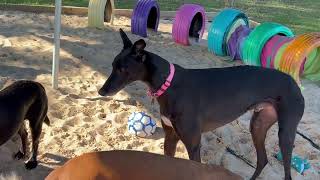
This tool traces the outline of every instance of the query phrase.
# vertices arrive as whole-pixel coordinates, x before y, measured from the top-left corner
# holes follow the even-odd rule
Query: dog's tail
[[[45,121],[43,122],[49,126],[50,126],[50,121],[47,115],[46,116],[44,120]]]

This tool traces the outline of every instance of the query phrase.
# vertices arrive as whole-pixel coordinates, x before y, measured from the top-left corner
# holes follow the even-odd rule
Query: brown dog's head
[[[122,29],[120,29],[120,34],[123,41],[123,48],[119,54],[115,58],[112,64],[113,69],[111,74],[102,87],[98,92],[100,96],[110,96],[114,95],[130,83],[135,81],[144,79],[147,71],[144,63],[147,57],[146,52],[143,50],[146,46],[145,40],[141,39],[137,41],[133,44]]]

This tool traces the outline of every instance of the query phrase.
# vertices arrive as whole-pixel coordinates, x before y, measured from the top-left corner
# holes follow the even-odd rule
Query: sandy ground
[[[0,148],[0,173],[5,173],[15,172],[25,180],[35,180],[42,179],[54,168],[61,165],[68,159],[86,152],[119,149],[132,149],[163,154],[163,148],[164,134],[159,121],[160,118],[158,104],[152,105],[150,100],[146,95],[146,86],[139,82],[131,84],[112,98],[96,99],[86,99],[98,96],[97,90],[104,82],[111,71],[111,62],[123,46],[117,30],[121,27],[130,32],[130,20],[124,17],[116,18],[113,26],[107,25],[105,29],[101,30],[87,28],[87,18],[75,16],[62,16],[61,57],[61,73],[59,79],[60,86],[58,90],[52,90],[51,85],[51,68],[53,33],[53,15],[0,11],[0,89],[18,79],[27,79],[39,81],[46,87],[50,105],[48,114],[51,121],[51,127],[44,125],[39,150],[40,165],[34,170],[30,171],[25,170],[22,161],[16,161],[11,158],[12,154],[17,151],[20,145],[20,139],[15,137]],[[249,130],[250,113],[247,113],[232,123],[216,130],[203,134],[202,139],[201,155],[203,163],[219,164],[246,178],[250,177],[255,170],[241,160],[226,151],[226,145],[250,161],[255,165],[256,157]],[[147,40],[147,50],[154,52],[172,62],[187,68],[201,68],[231,66],[233,64],[224,62],[222,58],[216,57],[208,52],[206,47],[200,46],[183,47],[174,43],[171,39],[171,21],[162,19],[158,33],[152,32]],[[306,108],[303,119],[298,129],[320,145],[320,98],[320,89],[317,85],[304,81]],[[126,128],[128,115],[135,111],[145,111],[157,120],[158,128],[155,135],[149,138],[138,138],[129,134]],[[306,172],[303,176],[298,174],[292,169],[294,179],[319,179],[320,165],[320,152],[311,146],[305,139],[297,135],[294,152],[310,160],[313,169]],[[266,143],[269,163],[264,170],[260,179],[281,179],[283,175],[282,164],[272,156],[279,150],[276,124],[269,132]],[[177,150],[177,157],[187,158],[187,154],[183,144],[179,143]],[[129,37],[133,40],[141,38],[128,32]]]

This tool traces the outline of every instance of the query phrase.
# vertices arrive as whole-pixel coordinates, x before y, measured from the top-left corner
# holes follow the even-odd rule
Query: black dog
[[[266,135],[269,128],[277,121],[279,125],[279,144],[284,160],[285,180],[291,179],[290,165],[295,136],[298,124],[301,119],[304,112],[304,100],[299,87],[292,77],[280,71],[251,66],[242,66],[223,68],[199,69],[185,69],[175,64],[175,73],[170,85],[168,81],[164,87],[163,85],[171,71],[168,61],[154,54],[143,50],[146,46],[144,40],[139,40],[133,44],[131,42],[124,32],[120,28],[120,32],[124,46],[121,52],[114,59],[112,72],[108,79],[98,93],[103,96],[110,96],[115,94],[131,82],[139,80],[145,82],[154,93],[161,87],[165,89],[168,87],[161,96],[157,97],[157,100],[160,105],[160,112],[162,116],[162,123],[165,133],[165,142],[164,153],[170,156],[174,156],[176,147],[178,140],[182,140],[187,149],[190,159],[200,162],[200,144],[201,132],[212,130],[231,122],[249,110],[254,109],[254,114],[252,118],[250,128],[253,140],[257,153],[257,167],[252,179],[258,177],[268,161],[264,144]]]
[[[15,159],[20,159],[25,158],[26,154],[27,146],[28,135],[24,124],[24,120],[27,119],[29,120],[30,127],[32,135],[32,154],[31,158],[25,165],[27,169],[32,169],[36,167],[38,163],[37,158],[39,140],[42,130],[42,125],[44,121],[47,125],[51,124],[47,116],[48,102],[45,90],[43,86],[39,83],[31,81],[18,81],[3,89],[0,93],[0,145],[4,144],[7,141],[14,135],[18,132],[21,138],[22,144],[22,152],[20,151],[15,154]]]

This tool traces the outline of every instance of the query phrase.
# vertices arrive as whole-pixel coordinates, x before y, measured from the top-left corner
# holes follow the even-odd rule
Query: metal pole
[[[55,0],[55,9],[54,26],[54,42],[53,55],[52,74],[52,87],[55,89],[59,88],[58,87],[58,75],[59,71],[60,45],[60,38],[61,20],[61,0]]]

